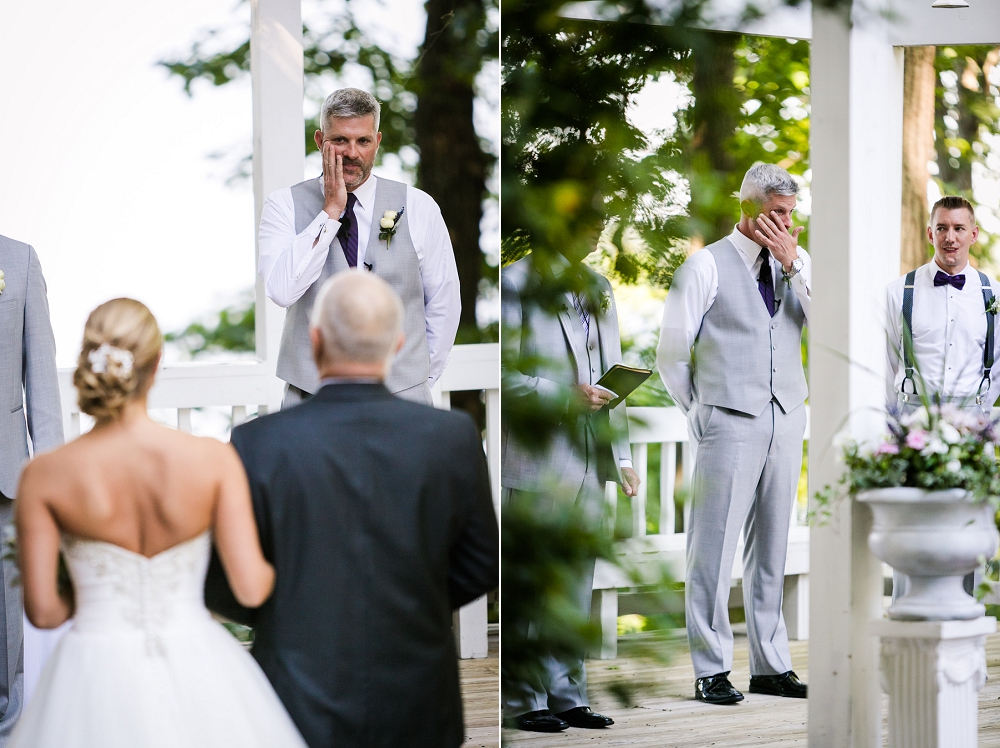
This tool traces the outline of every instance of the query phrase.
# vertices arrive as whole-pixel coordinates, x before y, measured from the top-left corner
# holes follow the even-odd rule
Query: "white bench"
[[[688,440],[687,420],[678,408],[635,407],[628,409],[630,437],[634,467],[642,480],[637,497],[631,498],[633,537],[615,542],[615,552],[627,568],[637,569],[641,582],[653,583],[664,565],[676,581],[684,580],[686,539],[685,532],[675,532],[675,491],[677,487],[677,444],[681,445],[681,486],[686,489],[690,487],[695,450]],[[789,639],[808,639],[809,527],[798,524],[798,503],[793,508],[785,570],[783,610]],[[593,584],[592,619],[600,624],[602,633],[601,648],[593,654],[602,659],[614,659],[617,653],[618,590],[630,589],[637,585],[620,568],[605,561],[598,561]],[[648,474],[648,448],[650,444],[661,444],[659,534],[648,535],[646,531]],[[742,560],[743,544],[741,539],[732,570],[733,585],[737,585],[743,574]],[[619,489],[616,484],[608,483],[606,493],[613,524]],[[684,502],[682,527],[687,527],[691,503],[689,491]]]

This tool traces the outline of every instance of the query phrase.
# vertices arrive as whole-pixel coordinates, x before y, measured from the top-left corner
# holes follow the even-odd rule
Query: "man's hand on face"
[[[633,468],[621,467],[622,482],[622,487],[623,491],[628,497],[636,497],[641,480]]]
[[[755,232],[758,241],[768,248],[773,257],[781,264],[785,272],[790,272],[792,263],[798,256],[797,238],[803,229],[801,226],[788,230],[775,212],[773,210],[770,216],[760,214],[756,221],[758,227]]]
[[[577,392],[584,407],[592,412],[596,412],[609,403],[614,399],[614,394],[605,389],[585,384],[575,385]]]
[[[324,140],[322,148],[325,205],[323,209],[331,219],[339,219],[346,208],[347,200],[347,188],[344,180],[342,156],[338,155],[332,142]]]

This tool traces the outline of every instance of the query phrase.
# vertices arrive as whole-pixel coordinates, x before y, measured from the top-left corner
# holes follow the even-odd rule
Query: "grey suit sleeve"
[[[26,399],[27,425],[35,454],[58,447],[64,440],[61,406],[55,358],[56,351],[54,337],[50,321],[46,287],[39,260],[33,248],[29,247],[29,261],[26,296],[24,309],[22,378]]]
[[[516,366],[522,353],[523,310],[518,285],[509,273],[501,272],[501,323],[503,332],[501,336],[502,355],[501,360],[501,373],[503,392],[506,397],[522,397],[536,395],[553,402],[562,401],[568,407],[572,393],[571,388],[564,384],[546,378],[525,374]]]
[[[616,447],[616,453],[619,461],[623,459],[631,460],[631,456],[626,405],[624,401],[609,412],[610,421],[614,436]],[[623,363],[622,356],[619,326],[615,298],[609,282],[605,279],[610,297],[607,331],[608,335],[607,356],[607,369],[617,363]],[[620,481],[620,463],[617,467]]]

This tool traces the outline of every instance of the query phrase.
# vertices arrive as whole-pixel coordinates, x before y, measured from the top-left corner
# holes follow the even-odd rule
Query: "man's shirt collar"
[[[762,247],[751,239],[746,236],[739,230],[739,226],[737,224],[728,238],[744,257],[744,261],[748,268],[753,266],[759,256]]]

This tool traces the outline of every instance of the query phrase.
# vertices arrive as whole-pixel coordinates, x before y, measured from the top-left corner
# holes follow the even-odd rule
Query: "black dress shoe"
[[[614,724],[613,719],[603,715],[592,712],[590,708],[586,706],[581,706],[562,712],[558,713],[554,716],[564,721],[573,727],[594,729],[607,727]]]
[[[744,700],[744,695],[734,688],[728,679],[728,671],[723,673],[696,679],[695,688],[695,698],[711,704],[732,704]]]
[[[560,732],[568,728],[570,723],[554,715],[551,710],[542,710],[534,711],[519,715],[513,719],[513,726],[520,730],[551,733]]]
[[[795,698],[807,698],[807,685],[801,682],[795,673],[791,670],[779,675],[750,676],[749,692],[753,693],[764,694]]]

